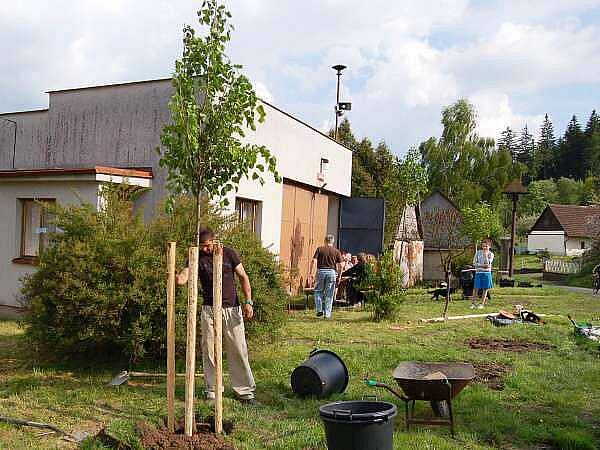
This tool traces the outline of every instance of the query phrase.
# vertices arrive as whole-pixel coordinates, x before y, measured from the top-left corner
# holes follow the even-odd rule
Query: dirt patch
[[[473,363],[475,371],[475,376],[474,381],[485,384],[489,389],[496,390],[503,390],[505,386],[504,383],[504,377],[510,372],[510,368],[508,366],[498,363],[492,362],[488,363],[482,362],[477,363]]]
[[[548,351],[554,349],[554,345],[541,343],[494,339],[476,338],[472,338],[467,342],[471,348],[487,351],[495,351],[516,352],[521,353],[538,350]]]
[[[218,436],[214,434],[214,418],[199,418],[197,417],[192,437],[184,436],[184,420],[181,419],[176,422],[176,429],[174,434],[169,433],[165,425],[157,428],[147,423],[138,423],[135,428],[141,437],[141,442],[144,449],[153,450],[180,450],[235,450],[233,446],[227,443],[222,436]],[[228,421],[223,421],[223,428],[225,433],[231,432],[233,428],[233,424]]]

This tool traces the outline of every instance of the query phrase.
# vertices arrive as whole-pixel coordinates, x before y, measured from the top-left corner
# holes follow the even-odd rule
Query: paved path
[[[554,287],[571,291],[596,297],[598,297],[593,295],[593,289],[589,288],[571,286],[555,285],[551,285]]]

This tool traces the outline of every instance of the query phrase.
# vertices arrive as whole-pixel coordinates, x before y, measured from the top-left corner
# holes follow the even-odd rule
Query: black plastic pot
[[[342,359],[335,353],[331,351],[315,349],[309,353],[309,357],[302,364],[295,368],[291,375],[291,384],[293,392],[301,396],[310,396],[325,397],[333,393],[340,393],[345,391],[349,381],[349,375],[348,370]]]
[[[393,450],[393,433],[394,425],[393,420],[397,413],[397,408],[393,403],[374,401],[348,401],[330,403],[319,407],[320,416],[324,423],[327,440],[328,450]]]

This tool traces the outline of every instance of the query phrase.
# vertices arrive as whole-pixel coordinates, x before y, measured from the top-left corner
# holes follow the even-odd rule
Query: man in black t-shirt
[[[247,346],[245,337],[244,318],[251,319],[254,315],[250,282],[237,253],[231,248],[223,247],[222,293],[223,319],[223,341],[228,363],[232,387],[241,402],[256,404],[254,399],[256,387],[251,369],[249,364]],[[214,234],[209,228],[200,232],[200,239],[198,269],[198,276],[202,289],[203,305],[201,312],[202,349],[205,390],[207,399],[214,399],[215,371],[213,313],[213,262]],[[244,300],[240,307],[235,282],[235,274],[240,279]],[[189,275],[188,267],[177,276],[177,283],[181,285],[187,283]]]

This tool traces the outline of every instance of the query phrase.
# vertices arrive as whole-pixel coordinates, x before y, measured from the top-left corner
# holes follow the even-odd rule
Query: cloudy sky
[[[353,109],[348,115],[356,135],[369,137],[376,142],[385,140],[398,155],[429,137],[440,135],[440,109],[462,97],[470,99],[479,113],[479,134],[495,137],[507,126],[519,130],[526,124],[537,133],[543,115],[548,112],[558,133],[562,133],[571,115],[576,114],[584,125],[592,109],[600,109],[600,0],[490,0],[388,1],[370,0],[228,0],[235,30],[229,53],[233,61],[242,64],[262,97],[323,131],[332,126],[334,120],[335,76],[332,64],[348,65],[343,77],[342,100],[353,102]],[[0,12],[0,113],[47,107],[47,90],[169,77],[181,51],[181,26],[194,23],[201,1],[183,0],[24,0],[3,2]]]

